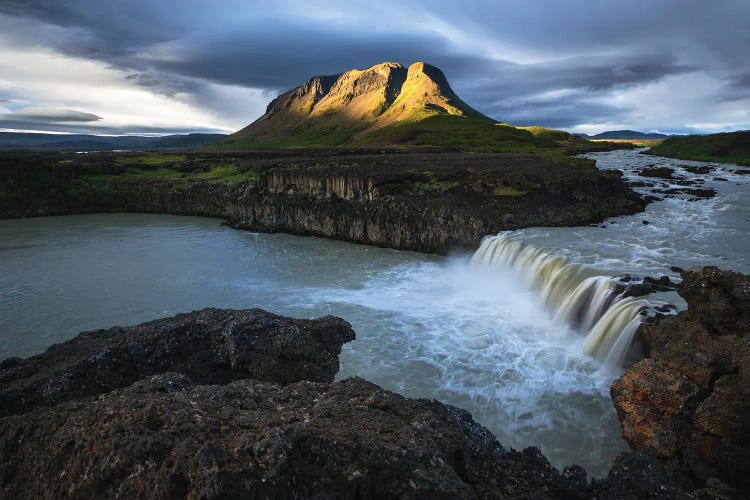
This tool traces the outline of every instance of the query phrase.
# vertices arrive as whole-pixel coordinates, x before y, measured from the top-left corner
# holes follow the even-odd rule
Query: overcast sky
[[[596,1],[530,0],[396,2],[347,0],[342,2],[154,0],[0,0],[0,130],[52,131],[109,134],[132,133],[234,132],[260,116],[271,98],[318,74],[334,74],[392,60],[407,65],[419,59],[440,67],[459,96],[486,115],[518,125],[536,125],[590,133],[623,128],[674,133],[713,132],[750,128],[750,0],[691,0]]]

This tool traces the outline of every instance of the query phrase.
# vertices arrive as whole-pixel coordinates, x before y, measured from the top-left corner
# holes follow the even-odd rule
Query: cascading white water
[[[503,266],[515,270],[528,288],[540,293],[546,307],[556,320],[564,321],[585,335],[584,349],[592,357],[607,364],[617,365],[621,364],[642,318],[641,314],[647,304],[645,300],[632,298],[623,298],[617,294],[614,279],[608,276],[596,275],[592,269],[572,263],[558,253],[542,248],[536,248],[501,234],[485,238],[471,260],[472,266]]]

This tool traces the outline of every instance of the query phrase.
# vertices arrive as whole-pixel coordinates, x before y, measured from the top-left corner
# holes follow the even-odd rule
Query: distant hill
[[[689,160],[734,163],[744,165],[750,165],[750,131],[739,131],[735,132],[706,135],[678,136],[671,137],[663,141],[660,145],[652,147],[647,153],[657,155]]]
[[[565,132],[540,133],[541,128],[518,128],[497,122],[468,105],[455,94],[441,70],[423,62],[414,63],[407,68],[397,63],[385,62],[363,70],[353,69],[337,75],[317,76],[274,99],[268,106],[265,114],[243,129],[221,141],[211,145],[210,149],[238,150],[289,147],[319,147],[342,146],[360,147],[413,146],[437,146],[474,151],[529,151],[567,148],[571,151],[584,151],[595,145]]]
[[[153,149],[170,148],[198,148],[219,140],[226,138],[227,134],[203,134],[193,133],[195,134],[179,135],[172,135],[156,138],[157,140],[151,143],[149,147]]]
[[[610,139],[625,140],[631,139],[632,140],[659,139],[665,139],[671,136],[658,133],[646,133],[630,130],[620,130],[616,131],[608,131],[595,135],[575,134],[586,139],[593,140],[606,140]]]
[[[21,149],[71,151],[98,151],[156,149],[187,148],[197,148],[226,137],[224,134],[201,134],[173,135],[158,137],[132,136],[63,135],[59,134],[28,133],[0,132],[0,149]]]

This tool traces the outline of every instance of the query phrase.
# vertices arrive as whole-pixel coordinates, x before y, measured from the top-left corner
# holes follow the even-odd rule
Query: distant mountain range
[[[21,149],[71,151],[100,151],[187,148],[198,148],[227,137],[223,134],[201,134],[173,135],[157,137],[131,136],[63,135],[58,134],[28,133],[0,132],[0,149]]]
[[[591,140],[602,140],[615,139],[626,140],[649,139],[665,139],[671,136],[658,133],[646,133],[630,130],[619,130],[617,131],[607,131],[596,135],[580,134],[575,134],[580,137]]]

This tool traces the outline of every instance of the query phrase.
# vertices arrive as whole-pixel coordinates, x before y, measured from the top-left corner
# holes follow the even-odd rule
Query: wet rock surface
[[[628,369],[612,386],[612,397],[622,424],[625,438],[634,450],[647,450],[663,463],[672,478],[695,487],[723,485],[735,491],[730,497],[741,497],[750,490],[750,335],[750,276],[713,267],[687,269],[682,274],[683,281],[676,289],[687,302],[689,308],[675,316],[662,316],[653,324],[645,324],[639,332],[649,356]]]
[[[675,290],[677,284],[672,281],[668,276],[662,276],[658,279],[650,277],[636,278],[628,276],[619,279],[616,292],[624,297],[641,297],[655,292],[659,292]]]
[[[687,195],[692,197],[691,200],[702,199],[708,199],[713,197],[716,195],[716,191],[711,188],[670,188],[668,189],[655,189],[651,192],[655,193],[667,195],[666,197],[670,197],[676,195]]]
[[[26,405],[0,418],[0,498],[86,498],[97,497],[156,498],[631,498],[679,498],[687,493],[665,477],[664,468],[649,455],[629,454],[619,458],[608,478],[588,483],[585,470],[572,465],[561,472],[552,467],[537,449],[507,450],[465,411],[436,401],[404,398],[357,377],[332,383],[342,343],[354,338],[349,325],[340,319],[294,320],[259,311],[227,311],[211,309],[130,327],[89,332],[27,360],[10,359],[0,364],[0,387],[10,403],[9,387],[17,387]],[[58,383],[92,361],[99,363],[94,371],[85,371],[90,383],[113,380],[94,391],[80,391],[75,385]],[[149,356],[131,359],[129,374],[124,376],[122,360],[135,351],[167,358],[158,366],[145,361]],[[51,400],[45,396],[48,386],[70,394]],[[118,356],[98,357],[102,352],[114,352]]]
[[[681,167],[687,171],[693,174],[707,174],[709,173],[714,169],[709,165],[694,166],[690,165],[685,165]]]
[[[668,167],[651,167],[642,169],[639,173],[640,176],[645,177],[657,178],[666,179],[671,179],[674,173],[674,170]]]

